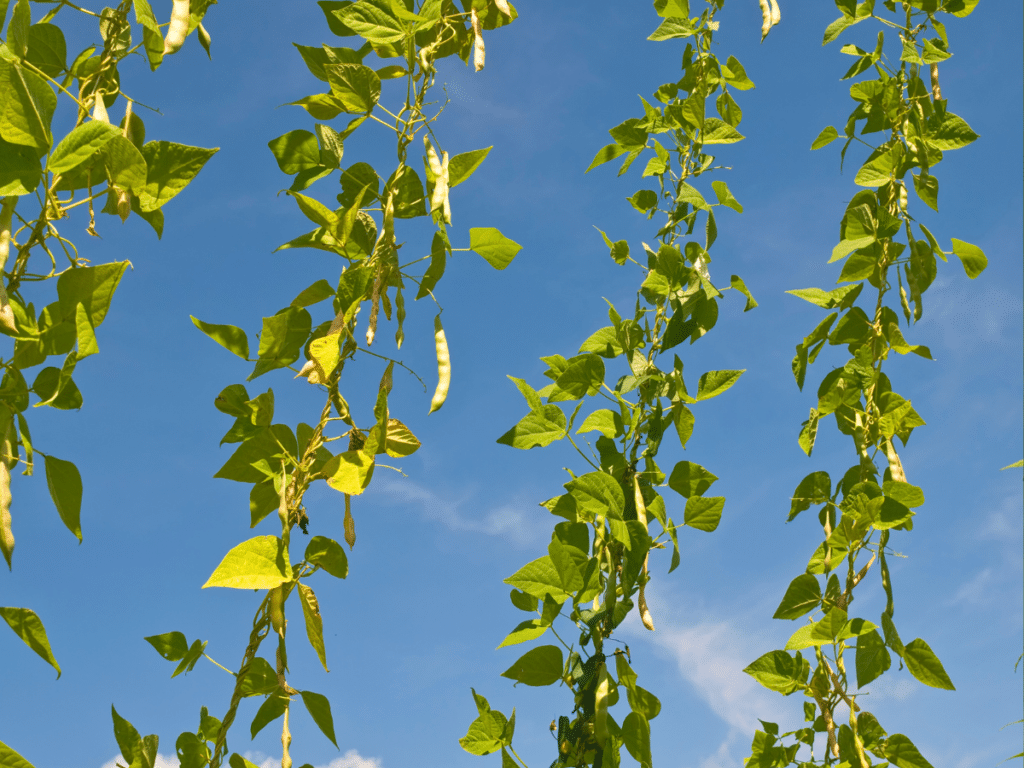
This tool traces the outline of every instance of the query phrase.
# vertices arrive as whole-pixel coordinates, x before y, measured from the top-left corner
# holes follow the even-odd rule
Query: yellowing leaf
[[[372,456],[363,451],[356,450],[342,453],[327,461],[322,470],[322,474],[326,477],[328,485],[340,492],[350,495],[358,495],[362,493],[369,483],[372,476],[374,465],[374,460]]]
[[[228,552],[203,587],[226,587],[242,589],[272,589],[292,579],[292,571],[287,559],[287,554],[279,538],[275,536],[259,536],[239,544]]]

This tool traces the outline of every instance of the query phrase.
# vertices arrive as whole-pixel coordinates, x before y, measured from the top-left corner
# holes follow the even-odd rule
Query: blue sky
[[[575,459],[558,446],[521,453],[493,441],[526,412],[506,373],[542,384],[540,355],[570,354],[605,321],[605,301],[631,307],[639,272],[612,263],[594,225],[637,248],[657,230],[623,200],[641,186],[637,172],[616,179],[611,166],[583,175],[609,128],[642,111],[637,98],[676,78],[683,43],[645,41],[659,21],[647,3],[521,1],[516,24],[487,36],[487,67],[478,75],[451,61],[441,67],[453,102],[439,123],[441,137],[458,151],[495,146],[472,180],[452,192],[453,236],[464,246],[469,226],[496,226],[524,247],[512,265],[499,274],[472,253],[456,254],[439,291],[455,370],[448,404],[427,419],[428,397],[409,376],[396,375],[391,409],[424,443],[402,466],[408,477],[380,474],[353,507],[359,535],[347,581],[315,584],[324,615],[329,676],[293,632],[292,681],[331,697],[340,753],[303,714],[294,719],[293,757],[321,768],[497,765],[499,757],[470,757],[456,743],[475,715],[470,685],[506,713],[517,706],[517,751],[532,768],[554,759],[547,722],[572,706],[565,690],[517,688],[499,675],[524,649],[492,650],[521,618],[501,580],[544,551],[552,522],[538,502],[558,494]],[[80,412],[31,411],[33,439],[42,449],[78,463],[85,483],[81,547],[62,526],[40,476],[14,480],[15,571],[0,575],[3,604],[33,607],[43,619],[64,674],[59,680],[10,633],[1,632],[0,738],[41,768],[105,766],[117,755],[109,711],[111,703],[143,733],[158,733],[170,767],[178,732],[196,729],[200,705],[223,715],[232,688],[229,675],[206,662],[176,679],[142,636],[177,630],[210,641],[206,652],[228,667],[238,667],[258,597],[247,592],[199,588],[230,546],[248,537],[247,486],[211,478],[231,451],[217,444],[231,420],[211,406],[222,387],[243,380],[249,368],[194,330],[188,315],[250,329],[317,279],[337,280],[338,262],[317,251],[270,252],[307,228],[265,143],[313,120],[287,103],[319,89],[290,43],[337,44],[312,0],[275,4],[226,0],[211,10],[212,63],[193,38],[153,76],[140,60],[121,72],[138,100],[159,106],[164,116],[145,115],[148,136],[222,149],[192,185],[169,205],[162,241],[137,219],[101,221],[102,241],[75,234],[88,259],[133,261],[99,335],[100,353],[75,372],[86,403]],[[666,578],[667,558],[653,559],[649,598],[658,631],[624,626],[639,678],[665,705],[653,728],[654,757],[661,768],[741,766],[758,717],[799,728],[799,702],[763,690],[739,670],[786,640],[794,626],[769,619],[790,580],[801,571],[820,534],[810,518],[784,525],[792,488],[813,469],[844,470],[852,447],[829,426],[810,460],[795,443],[818,381],[839,358],[820,357],[801,395],[789,374],[793,347],[821,318],[817,309],[783,291],[835,283],[839,265],[827,265],[843,208],[854,192],[852,165],[840,176],[837,144],[811,154],[807,148],[822,126],[843,124],[851,103],[840,77],[851,62],[820,37],[837,13],[828,3],[782,3],[783,21],[760,46],[757,4],[730,0],[721,16],[720,54],[739,57],[758,89],[739,94],[746,141],[722,149],[726,180],[746,212],[720,216],[713,268],[741,275],[761,305],[749,313],[730,295],[714,333],[684,353],[689,377],[710,369],[748,369],[729,394],[701,405],[686,458],[712,469],[728,502],[716,533],[685,532],[682,566]],[[948,23],[953,58],[941,66],[943,94],[982,139],[939,165],[941,213],[919,214],[943,243],[955,236],[984,248],[990,268],[970,282],[956,262],[941,266],[909,341],[929,345],[936,360],[899,359],[888,374],[927,422],[903,453],[908,478],[927,494],[912,533],[894,536],[898,626],[905,639],[922,636],[940,656],[958,691],[930,690],[894,669],[872,687],[869,705],[889,731],[908,734],[935,766],[982,768],[1021,750],[1020,711],[1022,671],[1012,669],[1022,646],[1022,488],[1019,470],[998,471],[1022,456],[1021,5],[988,0],[969,18]],[[315,421],[321,405],[313,388],[278,371],[255,383],[275,390],[279,421]],[[411,304],[402,359],[433,381],[432,307]],[[280,751],[274,726],[249,742],[248,725],[258,703],[244,703],[229,745],[259,764]],[[389,163],[394,151],[384,130],[367,125],[346,142],[344,162]],[[307,497],[315,531],[341,539],[342,497],[327,490]],[[348,378],[353,407],[368,408],[381,368],[368,363]],[[883,607],[877,579],[858,591],[857,613],[872,619]],[[871,49],[876,30],[864,23],[840,39]],[[330,200],[333,180],[312,188]],[[409,247],[428,248],[413,227]]]

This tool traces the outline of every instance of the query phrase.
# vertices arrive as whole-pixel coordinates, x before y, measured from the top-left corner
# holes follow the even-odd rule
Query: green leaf
[[[311,538],[304,553],[304,559],[313,564],[318,566],[331,575],[341,579],[347,578],[348,572],[348,566],[347,557],[342,546],[332,539],[318,535]]]
[[[172,674],[172,678],[183,672],[187,674],[193,669],[195,665],[202,656],[205,650],[207,643],[198,639],[193,642],[184,656]]]
[[[822,130],[814,140],[810,148],[813,151],[828,145],[838,137],[838,131],[832,126],[828,126]]]
[[[292,579],[292,571],[287,559],[287,552],[278,536],[259,536],[238,544],[229,551],[206,582],[203,587],[225,587],[241,589],[272,589]]]
[[[803,688],[806,683],[809,673],[809,664],[799,653],[794,657],[781,650],[774,650],[763,655],[743,670],[768,689],[787,695]]]
[[[833,41],[846,29],[864,20],[868,16],[862,16],[858,18],[854,18],[844,15],[827,26],[825,31],[822,44],[825,45]]]
[[[82,538],[80,519],[82,492],[82,482],[80,474],[75,464],[57,458],[53,456],[45,456],[45,465],[47,484],[52,499],[64,524],[81,542]]]
[[[796,619],[817,608],[821,600],[820,584],[815,576],[805,573],[797,577],[792,581],[774,615],[773,619]]]
[[[361,450],[344,452],[331,458],[322,468],[321,473],[326,479],[329,486],[338,491],[350,495],[360,495],[365,489],[371,480],[375,464],[373,456]]]
[[[913,181],[915,190],[919,198],[934,210],[938,211],[937,199],[939,186],[937,178],[923,171],[921,174],[912,174]]]
[[[503,270],[509,265],[520,250],[521,246],[505,236],[498,230],[494,228],[470,228],[470,249],[481,256],[496,269]]]
[[[308,311],[290,306],[270,317],[264,317],[258,352],[258,361],[247,380],[251,380],[269,371],[290,365],[298,359],[311,330],[312,321]]]
[[[606,358],[613,358],[623,353],[623,348],[620,343],[616,329],[611,325],[594,332],[580,347],[580,353],[594,353]]]
[[[262,704],[256,714],[250,726],[250,732],[253,739],[265,726],[283,715],[287,707],[289,699],[287,695],[276,686],[274,691]]]
[[[910,739],[901,734],[893,734],[885,741],[885,757],[899,768],[933,768],[929,762],[922,756]]]
[[[736,275],[731,275],[730,288],[737,290],[746,297],[746,301],[744,311],[745,312],[757,307],[758,303],[754,298],[742,279]]]
[[[251,437],[247,438],[213,477],[248,483],[259,483],[267,478],[267,472],[262,470],[274,467],[272,474],[280,468],[280,458],[287,455],[295,457],[297,450],[296,439],[290,428],[281,424],[276,424],[267,429],[261,430]]]
[[[34,768],[25,758],[0,740],[0,764],[6,768]]]
[[[928,122],[929,131],[928,142],[930,146],[941,151],[949,151],[965,147],[979,138],[979,137],[962,118],[952,113],[945,112],[940,119],[936,113]]]
[[[449,189],[456,186],[469,178],[482,163],[493,146],[458,154],[451,158],[449,164]]]
[[[722,67],[722,74],[728,84],[729,85],[740,90],[748,90],[754,88],[755,84],[749,78],[740,62],[734,56],[729,56],[724,67]]]
[[[938,658],[923,639],[918,638],[906,645],[902,656],[911,674],[921,682],[932,687],[948,690],[956,690]]]
[[[145,212],[153,211],[161,207],[178,194],[194,179],[219,148],[208,149],[163,141],[146,143],[141,150],[148,169],[146,185],[140,194],[140,209]]]
[[[703,144],[707,145],[735,143],[745,138],[741,133],[732,126],[725,122],[717,118],[707,118],[703,124],[702,135]]]
[[[550,685],[561,679],[564,667],[564,663],[562,651],[558,646],[547,645],[531,649],[500,675],[520,683],[532,686],[543,686]]]
[[[346,27],[371,43],[393,43],[401,40],[407,35],[406,26],[394,14],[382,8],[380,3],[358,2],[345,4],[332,14]]]
[[[21,145],[12,144],[0,139],[0,196],[20,196],[29,194],[37,187],[42,175],[42,168],[35,149]]]
[[[316,724],[324,735],[337,747],[332,716],[329,701],[325,696],[309,691],[301,691],[300,695],[307,710]]]
[[[891,658],[883,640],[876,629],[858,636],[856,654],[856,664],[857,684],[858,688],[863,688],[891,667]]]
[[[976,278],[987,267],[988,261],[982,250],[976,246],[958,239],[952,238],[953,251],[961,261],[967,275],[971,279]]]
[[[712,533],[719,525],[725,501],[725,497],[707,497],[693,496],[687,500],[684,512],[684,523],[693,528]]]
[[[541,600],[550,594],[557,603],[564,602],[568,597],[562,589],[560,576],[550,557],[546,555],[525,565],[512,575],[504,580],[505,583]]]
[[[623,742],[631,756],[643,766],[651,766],[652,762],[650,738],[650,727],[646,717],[632,710],[624,719],[621,728]]]
[[[324,71],[327,76],[333,94],[346,112],[370,114],[380,97],[381,83],[379,76],[373,69],[361,64],[342,64],[325,65]]]
[[[275,157],[281,171],[287,174],[296,174],[302,171],[321,166],[319,145],[315,134],[305,130],[293,130],[270,141],[268,146]]]
[[[317,599],[312,589],[306,584],[300,582],[296,585],[299,593],[308,639],[326,672],[329,672],[326,661],[323,633],[323,623]]]
[[[98,154],[111,139],[120,136],[120,132],[115,126],[99,121],[89,121],[73,129],[54,149],[48,161],[47,168],[52,174],[62,174],[89,160]]]
[[[696,401],[706,400],[721,394],[733,386],[746,369],[741,370],[732,370],[710,371],[700,377],[698,385],[698,392],[695,398]]]
[[[226,349],[244,360],[248,360],[249,350],[247,336],[244,330],[232,325],[222,325],[206,323],[190,315],[191,320],[197,328]]]
[[[144,195],[147,182],[147,166],[143,155],[133,143],[121,135],[116,135],[106,142],[102,150],[103,161],[107,175],[111,183],[130,190],[139,195]]]
[[[34,147],[39,150],[48,150],[52,141],[50,125],[56,106],[57,98],[52,88],[43,78],[23,68],[19,62],[10,62],[0,57],[0,138],[11,143]]]
[[[627,148],[617,143],[607,145],[598,152],[594,159],[588,167],[585,172],[589,172],[592,169],[619,157],[629,151]]]
[[[677,38],[686,38],[694,35],[694,31],[688,20],[681,18],[674,18],[666,18],[652,34],[647,39],[651,41],[662,41]]]
[[[144,740],[133,725],[118,714],[112,704],[112,715],[115,738],[122,755],[132,768],[153,768],[156,759],[157,745],[157,737],[148,735]]]
[[[239,690],[241,695],[245,697],[270,694],[277,690],[277,675],[273,667],[263,657],[255,657],[245,670]]]
[[[739,213],[743,213],[743,206],[734,198],[725,181],[717,180],[711,183],[720,204],[731,208]]]
[[[233,752],[229,759],[229,764],[230,768],[260,768],[257,766],[240,755]]]
[[[606,472],[596,471],[582,475],[564,485],[576,504],[577,512],[581,514],[581,519],[588,522],[598,515],[622,520],[625,504],[625,497],[621,486],[616,479]]]
[[[545,622],[539,619],[532,619],[520,623],[501,643],[498,648],[509,646],[535,639],[539,637],[545,633],[550,625],[550,622]],[[537,598],[533,598],[536,607]]]
[[[98,344],[96,340],[95,333],[89,318],[89,315],[83,304],[79,303],[76,307],[76,315],[75,319],[76,329],[76,335],[78,347],[77,359],[80,360],[83,358],[99,352]]]
[[[668,483],[671,488],[686,498],[693,496],[701,496],[719,478],[699,464],[686,461],[680,461],[675,465],[669,479]]]
[[[169,661],[178,661],[184,657],[189,650],[189,646],[186,637],[183,633],[176,631],[160,635],[144,637],[162,657]]]
[[[873,244],[878,239],[873,235],[867,235],[852,240],[844,239],[838,244],[833,249],[831,257],[828,263],[833,263],[847,256],[854,251],[867,247]]]
[[[38,655],[58,672],[58,680],[61,674],[61,669],[52,652],[46,632],[43,624],[35,612],[28,608],[0,607],[0,614],[14,632]],[[0,751],[0,758],[4,757],[2,751]],[[0,763],[6,768],[6,763]]]
[[[148,0],[134,0],[134,5],[136,21],[143,27],[143,41],[151,71],[155,71],[163,60],[164,40],[157,21]]]
[[[525,450],[538,446],[543,447],[565,436],[567,423],[564,412],[556,405],[545,405],[531,411],[512,428],[498,439],[498,443]]]
[[[590,353],[571,358],[556,379],[548,397],[549,403],[565,401],[578,400],[588,395],[593,395],[598,392],[604,380],[605,370],[604,364],[600,356]]]
[[[590,414],[586,417],[580,428],[576,430],[576,434],[580,434],[592,431],[599,431],[606,437],[613,439],[617,436],[622,433],[623,427],[621,415],[608,409],[601,409]]]
[[[77,305],[82,304],[88,312],[89,320],[93,328],[99,327],[105,318],[113,296],[129,262],[113,262],[93,267],[76,267],[65,270],[58,279],[57,289],[61,315],[65,320],[74,322],[78,312]]]

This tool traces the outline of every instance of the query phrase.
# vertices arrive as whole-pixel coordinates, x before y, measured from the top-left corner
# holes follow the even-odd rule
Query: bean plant
[[[643,766],[652,765],[650,724],[662,707],[657,697],[638,683],[629,647],[613,634],[634,609],[648,631],[656,627],[645,596],[651,551],[671,547],[669,573],[680,564],[678,536],[682,526],[710,533],[719,526],[726,498],[707,494],[718,476],[694,461],[679,460],[666,473],[659,465],[659,453],[676,442],[684,450],[696,427],[692,406],[724,393],[738,381],[743,370],[715,370],[701,374],[693,391],[686,383],[680,344],[698,342],[715,327],[724,291],[731,290],[745,298],[744,312],[758,306],[740,276],[732,275],[727,286],[715,287],[711,250],[718,236],[717,210],[744,211],[725,181],[716,178],[703,192],[694,184],[721,168],[711,151],[744,139],[738,129],[743,113],[733,94],[755,87],[737,58],[722,60],[713,52],[723,0],[709,0],[697,16],[691,16],[687,0],[657,0],[654,5],[661,22],[650,41],[684,40],[681,79],[660,86],[650,101],[641,98],[643,112],[608,131],[614,141],[600,150],[587,171],[623,156],[619,176],[643,156],[647,160],[641,175],[656,188],[639,189],[628,201],[648,221],[661,218],[650,245],[631,250],[628,243],[599,232],[614,262],[638,273],[641,280],[632,314],[608,304],[608,325],[597,329],[569,358],[557,353],[543,358],[549,383],[538,391],[524,380],[510,377],[531,410],[497,442],[525,450],[566,439],[578,455],[580,471],[570,469],[563,493],[541,503],[557,519],[546,553],[506,578],[513,606],[527,615],[500,644],[499,649],[535,640],[550,632],[557,644],[537,645],[515,660],[501,676],[528,686],[566,685],[570,700],[551,726],[553,766],[619,766],[622,747]],[[460,744],[473,755],[500,752],[505,768],[526,763],[514,750],[515,710],[507,717],[473,689],[477,715]],[[615,715],[616,702],[625,703],[625,715]],[[766,35],[773,19],[769,6]],[[700,223],[703,233],[690,240]]]
[[[843,31],[869,20],[881,26],[873,51],[847,43],[840,51],[855,60],[842,79],[868,74],[848,87],[855,106],[844,127],[841,160],[855,142],[871,150],[853,180],[862,189],[851,197],[840,222],[840,242],[833,248],[830,263],[843,262],[836,289],[804,288],[788,292],[830,312],[797,346],[791,369],[801,390],[808,370],[826,345],[847,348],[848,360],[825,375],[817,388],[817,402],[799,431],[798,444],[810,458],[822,420],[832,415],[838,431],[852,440],[855,463],[833,475],[821,469],[806,476],[794,490],[787,522],[815,507],[823,537],[801,574],[792,579],[773,618],[792,621],[810,615],[781,649],[767,652],[744,670],[761,684],[784,695],[804,694],[805,726],[780,734],[778,724],[766,723],[755,735],[747,765],[841,765],[869,768],[875,758],[903,768],[931,768],[910,739],[901,733],[889,733],[864,705],[865,688],[891,668],[894,655],[920,683],[949,691],[955,686],[927,642],[920,638],[904,643],[896,627],[894,593],[888,559],[902,556],[889,542],[914,528],[913,518],[926,502],[923,490],[909,481],[896,445],[906,446],[913,432],[926,424],[909,399],[897,393],[889,376],[897,355],[914,354],[931,360],[929,348],[906,340],[899,315],[908,329],[924,315],[923,296],[937,276],[937,262],[955,254],[970,279],[976,278],[988,264],[980,248],[954,238],[949,252],[942,249],[936,236],[914,216],[908,188],[912,184],[917,202],[938,211],[939,182],[933,171],[947,152],[965,147],[978,138],[965,121],[948,109],[939,80],[939,65],[951,56],[944,18],[968,16],[978,0],[911,0],[905,3],[835,0],[842,15],[825,30],[824,44],[832,43]],[[877,624],[850,611],[855,593],[876,565],[886,602]],[[841,136],[831,125],[814,140],[811,149],[820,149]],[[825,747],[816,751],[817,735],[825,734]],[[884,46],[887,31],[900,45]],[[838,723],[840,708],[847,712],[848,723]]]
[[[72,218],[91,237],[99,237],[98,212],[125,221],[134,214],[149,224],[160,238],[164,225],[163,206],[183,190],[217,151],[164,140],[147,140],[142,111],[153,109],[133,99],[119,69],[130,56],[143,57],[154,71],[194,30],[209,54],[210,39],[201,23],[213,0],[194,0],[177,29],[177,47],[169,46],[148,0],[126,0],[97,12],[64,0],[57,0],[39,17],[28,0],[0,0],[0,211],[0,333],[10,341],[0,354],[0,550],[10,570],[15,546],[12,512],[11,471],[21,467],[23,476],[32,476],[37,457],[42,457],[48,489],[63,523],[81,541],[82,478],[75,464],[43,450],[30,438],[28,406],[72,410],[82,408],[84,398],[73,377],[82,360],[99,352],[96,330],[103,322],[129,262],[95,263],[95,249],[74,241],[68,231]],[[0,606],[0,615],[26,644],[61,674],[42,621],[31,608]],[[62,22],[76,13],[94,21],[95,40],[70,58]],[[0,762],[7,763],[9,748],[0,743]],[[112,113],[124,112],[119,125],[111,123]],[[66,135],[54,135],[64,125]]]
[[[263,698],[248,730],[252,738],[271,722],[281,719],[282,768],[291,768],[291,704],[299,700],[324,735],[337,747],[331,703],[321,693],[295,687],[289,678],[286,610],[289,598],[302,615],[307,641],[328,672],[321,611],[310,577],[319,572],[343,580],[349,572],[348,557],[332,524],[311,519],[302,501],[314,483],[323,482],[344,498],[343,536],[351,551],[357,541],[352,501],[369,487],[379,462],[405,458],[421,447],[418,439],[388,408],[396,368],[408,369],[402,362],[372,349],[383,322],[394,322],[396,348],[405,342],[405,292],[438,305],[432,334],[439,373],[429,412],[443,407],[452,370],[436,290],[454,252],[474,251],[498,270],[506,268],[521,248],[494,227],[469,228],[467,247],[453,247],[451,189],[468,180],[488,155],[491,147],[455,153],[456,141],[441,137],[436,124],[447,102],[437,95],[437,62],[454,55],[481,71],[486,62],[484,33],[509,24],[518,16],[513,6],[502,0],[464,0],[460,8],[449,0],[361,0],[357,2],[320,1],[332,34],[361,40],[361,47],[295,46],[312,75],[329,89],[293,101],[314,119],[313,130],[295,129],[268,142],[281,171],[292,177],[287,193],[314,228],[276,249],[314,248],[337,255],[342,265],[338,278],[316,280],[263,322],[254,350],[243,328],[192,319],[197,328],[238,357],[253,364],[246,383],[276,371],[320,390],[324,405],[308,422],[292,426],[274,422],[275,390],[251,394],[244,383],[229,384],[216,398],[213,406],[234,420],[221,442],[238,446],[215,476],[250,485],[248,523],[253,528],[276,513],[280,535],[259,535],[232,547],[203,586],[262,591],[248,641],[234,677],[229,707],[220,719],[201,708],[198,730],[180,734],[175,747],[183,768],[252,766],[239,753],[229,753],[227,738],[244,698]],[[362,125],[377,126],[395,141],[397,161],[393,171],[382,173],[363,160],[343,167],[345,141]],[[341,377],[346,367],[363,364],[382,368],[372,413],[359,414],[349,407]],[[204,654],[207,643],[172,632],[145,638],[162,657],[178,664],[172,676],[190,671]],[[402,221],[429,216],[435,229],[428,247],[398,240]],[[126,759],[136,759],[142,742],[133,728],[117,740]],[[297,529],[307,538],[299,555],[291,540]],[[260,656],[263,641],[273,634],[277,648]],[[309,192],[316,183],[329,200],[328,204]],[[422,152],[422,177],[416,167],[413,152]],[[344,114],[344,125],[329,123]],[[334,176],[333,187],[320,182]],[[382,84],[394,82],[386,95]]]

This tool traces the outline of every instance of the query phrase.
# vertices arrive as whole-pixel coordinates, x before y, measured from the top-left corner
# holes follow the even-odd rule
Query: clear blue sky
[[[638,97],[676,79],[683,43],[645,41],[658,22],[648,3],[521,1],[516,24],[487,36],[487,68],[478,75],[451,61],[441,68],[453,99],[439,132],[458,151],[495,146],[473,179],[453,192],[454,236],[464,243],[468,226],[495,226],[524,246],[513,265],[499,274],[473,254],[456,254],[440,290],[455,373],[448,404],[427,419],[428,398],[409,376],[397,375],[391,410],[421,438],[424,448],[402,464],[408,477],[380,474],[353,507],[359,535],[347,581],[316,585],[325,619],[329,676],[293,631],[293,683],[330,696],[341,753],[301,714],[293,719],[295,763],[335,768],[496,766],[498,757],[470,757],[456,743],[475,715],[470,685],[506,713],[517,706],[517,751],[534,768],[554,759],[547,723],[572,705],[565,689],[515,688],[499,675],[524,648],[492,650],[521,618],[501,580],[544,551],[552,520],[537,503],[559,493],[574,458],[559,447],[520,452],[493,442],[526,411],[506,373],[542,384],[540,355],[571,353],[605,321],[605,298],[630,307],[639,274],[613,265],[593,225],[637,247],[657,230],[623,200],[639,188],[638,171],[616,180],[612,166],[582,174],[612,126],[641,112]],[[174,630],[209,641],[208,654],[237,668],[258,597],[248,592],[199,588],[230,546],[249,537],[246,485],[211,479],[231,450],[217,445],[231,421],[211,405],[215,395],[250,369],[193,329],[188,315],[250,329],[317,279],[337,280],[338,261],[315,251],[270,252],[307,228],[265,143],[314,121],[288,102],[319,89],[290,43],[335,43],[315,2],[224,1],[208,14],[214,61],[192,39],[153,76],[140,60],[121,75],[137,100],[160,106],[163,116],[145,115],[148,136],[222,148],[195,182],[168,206],[162,241],[134,216],[125,226],[104,216],[100,240],[89,240],[79,219],[69,223],[85,257],[133,261],[99,335],[100,353],[75,372],[86,403],[80,412],[31,411],[34,442],[79,465],[85,484],[80,547],[53,510],[42,475],[13,481],[17,547],[14,572],[0,574],[2,604],[33,607],[46,622],[62,679],[1,627],[0,737],[40,768],[101,767],[115,756],[110,704],[145,733],[157,732],[170,766],[178,732],[196,729],[200,705],[220,717],[227,707],[232,679],[206,661],[179,678],[141,638]],[[822,126],[842,124],[852,105],[840,77],[852,60],[819,40],[837,13],[829,3],[782,2],[783,21],[761,46],[756,2],[730,0],[721,16],[720,54],[738,56],[758,89],[740,94],[745,141],[720,152],[744,215],[721,215],[714,267],[743,277],[761,305],[749,313],[731,296],[710,339],[685,350],[687,372],[744,367],[748,372],[728,394],[701,406],[687,457],[713,470],[728,501],[719,531],[683,535],[683,565],[666,578],[667,558],[655,559],[649,600],[659,630],[625,627],[639,676],[665,705],[652,730],[658,768],[739,767],[758,717],[799,727],[799,702],[763,690],[739,670],[787,638],[794,625],[769,619],[789,581],[802,570],[820,534],[811,518],[784,525],[792,488],[812,469],[844,470],[852,448],[828,426],[812,460],[795,443],[818,380],[836,360],[823,355],[801,395],[789,371],[794,346],[821,315],[784,290],[835,284],[839,265],[827,265],[854,172],[839,175],[837,144],[812,154],[807,148]],[[990,268],[971,282],[957,263],[942,265],[910,341],[929,345],[936,360],[900,359],[888,368],[895,385],[929,423],[915,434],[903,456],[908,476],[928,497],[911,534],[896,534],[897,620],[905,639],[922,636],[940,656],[958,691],[929,690],[895,669],[871,689],[870,705],[890,732],[907,733],[936,767],[986,768],[1021,750],[1020,726],[1000,727],[1021,716],[1022,578],[1021,471],[998,471],[1022,456],[1021,4],[986,0],[970,18],[947,24],[954,57],[941,66],[943,94],[982,138],[939,165],[941,214],[919,213],[943,243],[953,236],[984,248]],[[279,421],[316,421],[321,395],[283,371],[255,382],[275,389]],[[431,307],[411,305],[403,360],[433,380]],[[275,726],[248,741],[256,700],[245,702],[229,744],[258,763],[280,751]],[[344,163],[390,161],[394,153],[385,130],[365,125],[346,145]],[[314,530],[341,539],[342,497],[327,491],[308,499]],[[869,619],[882,609],[874,580],[855,605]],[[871,49],[876,29],[865,23],[840,39]],[[364,364],[346,391],[375,385],[380,368]],[[334,180],[312,188],[331,200]]]

